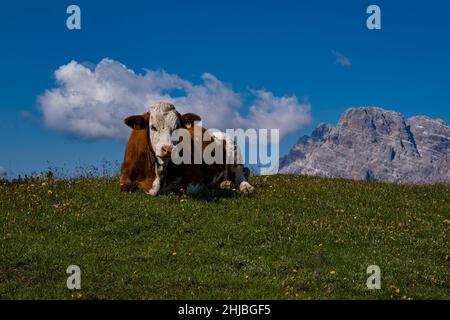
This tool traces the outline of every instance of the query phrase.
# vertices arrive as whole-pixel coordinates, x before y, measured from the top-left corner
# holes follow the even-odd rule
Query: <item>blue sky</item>
[[[112,162],[123,160],[124,142],[103,138],[86,140],[48,127],[43,122],[37,99],[45,90],[57,87],[53,71],[73,60],[93,67],[104,58],[110,58],[137,72],[161,69],[196,84],[201,83],[201,75],[207,71],[238,92],[246,92],[247,88],[268,90],[277,96],[296,96],[300,102],[310,103],[312,120],[310,124],[288,134],[281,143],[281,154],[285,154],[301,135],[309,134],[319,122],[335,123],[342,112],[350,106],[375,105],[399,111],[407,117],[418,114],[424,114],[450,122],[450,26],[448,20],[450,5],[447,1],[323,1],[164,1],[41,1],[9,2],[2,5],[0,16],[1,69],[0,78],[0,165],[11,175],[43,171],[49,166],[72,168],[76,166],[99,165],[105,160]],[[69,31],[66,27],[66,9],[69,4],[80,5],[82,13],[82,31]],[[382,14],[382,30],[368,30],[365,25],[367,17],[366,9],[370,3],[380,5]],[[349,59],[351,66],[336,64],[336,52]]]

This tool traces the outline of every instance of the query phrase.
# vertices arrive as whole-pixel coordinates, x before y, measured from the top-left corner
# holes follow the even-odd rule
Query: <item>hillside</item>
[[[171,195],[150,197],[140,192],[132,194],[119,193],[117,179],[105,178],[62,180],[42,180],[0,183],[0,299],[217,299],[257,299],[422,299],[427,298],[450,299],[450,188],[442,185],[416,186],[286,175],[254,177],[251,181],[257,189],[257,193],[248,198],[234,192],[211,191],[194,198]],[[82,290],[73,292],[66,288],[66,268],[72,264],[80,265],[82,272]],[[382,273],[382,290],[366,289],[366,267],[374,264],[379,265]]]

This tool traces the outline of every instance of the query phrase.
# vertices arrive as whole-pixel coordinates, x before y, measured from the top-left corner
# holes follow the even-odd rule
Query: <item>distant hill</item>
[[[316,128],[310,136],[302,136],[297,143],[280,162],[280,173],[287,173],[369,180],[375,180],[399,183],[412,183],[416,184],[443,183],[450,184],[450,127],[442,119],[435,119],[425,116],[417,116],[406,119],[398,112],[375,107],[358,107],[348,109],[342,114],[337,125],[321,124]]]

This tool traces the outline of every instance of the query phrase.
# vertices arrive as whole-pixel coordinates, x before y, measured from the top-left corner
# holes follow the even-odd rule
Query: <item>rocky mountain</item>
[[[450,184],[450,127],[443,120],[430,118],[426,116],[417,116],[406,119],[398,112],[375,107],[348,108],[341,116],[337,125],[321,124],[316,128],[310,136],[301,137],[296,144],[280,162],[280,173],[287,173],[358,179],[375,180],[399,183],[411,183],[415,184],[430,183],[443,183]]]

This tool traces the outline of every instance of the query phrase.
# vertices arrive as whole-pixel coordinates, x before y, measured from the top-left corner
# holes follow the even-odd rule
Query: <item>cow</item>
[[[195,125],[195,122],[202,120],[198,115],[191,113],[182,115],[177,112],[173,104],[165,102],[159,102],[150,107],[150,111],[140,115],[134,115],[125,119],[125,124],[133,129],[126,147],[124,161],[121,168],[120,183],[120,191],[134,191],[139,188],[149,195],[156,195],[172,188],[177,188],[189,194],[202,190],[205,186],[218,186],[222,188],[231,188],[236,185],[245,195],[254,192],[254,187],[248,183],[249,170],[240,163],[240,154],[239,150],[232,140],[222,133],[218,132],[209,133],[206,129]],[[200,147],[203,152],[207,147],[223,148],[223,161],[207,164],[203,161],[195,164],[193,153],[190,163],[175,164],[171,159],[172,153],[177,147],[172,140],[172,133],[176,130],[185,130],[194,149],[196,130],[200,130],[201,134],[209,137],[208,141],[202,141]],[[234,157],[234,162],[230,163],[226,162],[227,151],[231,151]],[[183,136],[178,142],[183,142]]]

